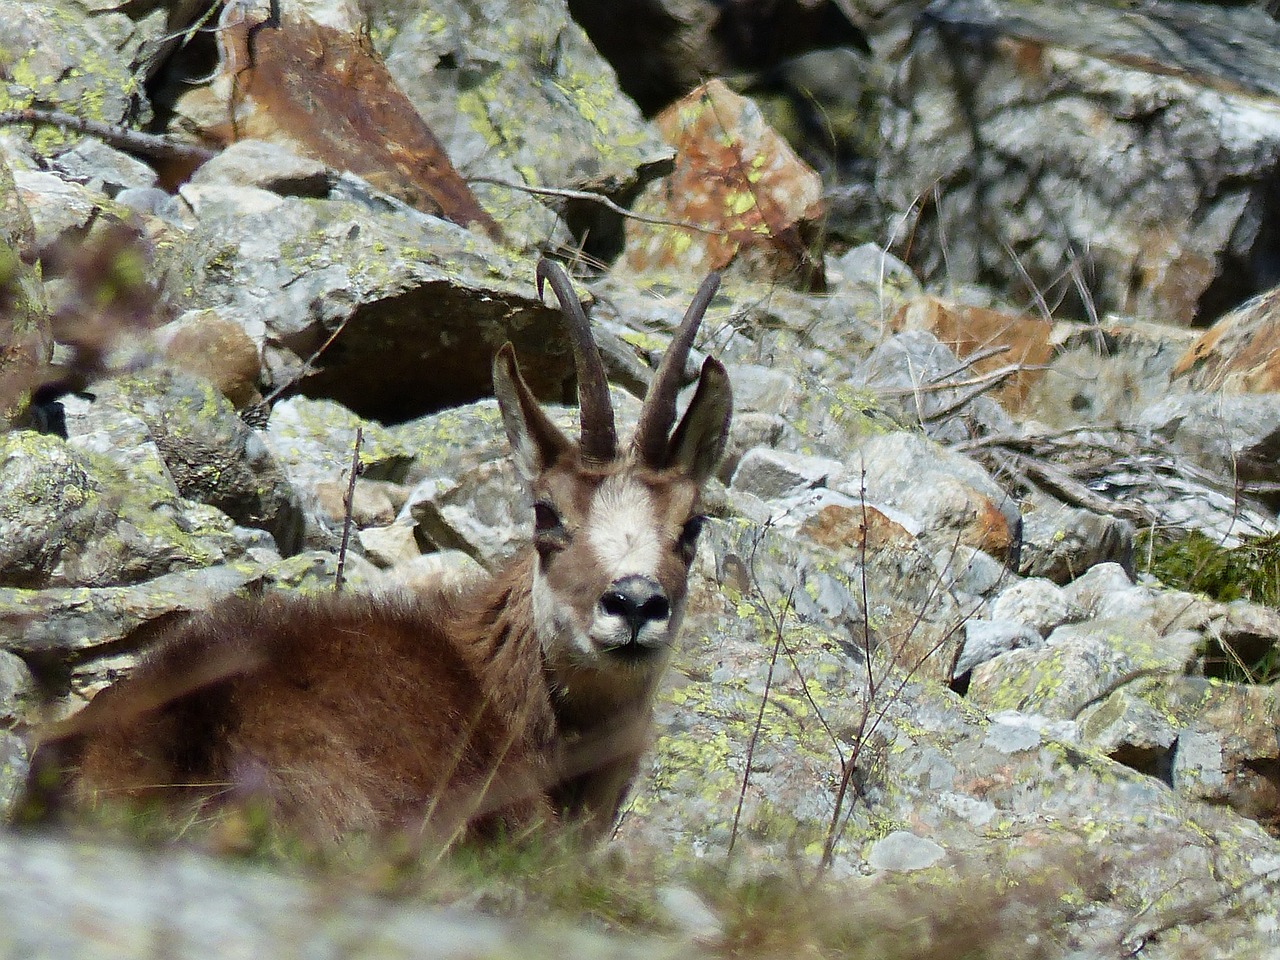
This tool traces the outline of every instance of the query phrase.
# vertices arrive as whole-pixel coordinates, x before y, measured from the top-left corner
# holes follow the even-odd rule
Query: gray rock
[[[112,431],[111,421],[122,413],[141,421],[179,495],[218,508],[241,525],[268,531],[283,554],[296,550],[301,542],[302,515],[295,491],[259,435],[245,424],[230,403],[210,383],[175,370],[157,369],[144,374],[113,379],[95,388],[95,400],[82,415],[69,419],[68,430],[71,442],[93,448],[125,465],[131,456],[127,447],[96,443],[97,436]]]
[[[137,648],[139,638],[154,635],[155,629],[178,614],[204,608],[222,596],[261,582],[267,562],[223,565],[161,575],[135,585],[88,588],[68,587],[33,590],[0,588],[0,647],[23,655],[43,659],[86,660],[112,650]],[[270,555],[262,555],[261,561],[271,561]]]
[[[199,168],[188,181],[193,185],[225,184],[255,187],[281,195],[309,197],[327,197],[339,176],[317,160],[300,156],[280,143],[246,139],[232,143]]]
[[[960,677],[982,664],[1012,650],[1041,647],[1044,641],[1042,634],[1033,626],[1013,620],[988,620],[975,617],[965,620],[963,625],[965,640],[954,669],[955,676]]]
[[[179,200],[173,195],[157,187],[126,187],[118,192],[113,199],[121,207],[139,214],[157,218],[166,222],[173,226],[180,226],[184,222],[183,213]]]
[[[1238,394],[1174,392],[1144,410],[1138,422],[1215,476],[1232,479],[1247,493],[1249,481],[1263,481],[1274,484],[1280,477],[1276,464],[1280,454],[1280,400],[1274,394]]]
[[[991,617],[1021,623],[1030,627],[1042,637],[1047,636],[1057,627],[1083,618],[1083,611],[1074,605],[1063,591],[1049,580],[1038,578],[1028,578],[1010,583],[995,597],[990,606]]]
[[[1024,576],[1045,578],[1059,584],[1066,584],[1097,564],[1114,562],[1129,570],[1133,562],[1134,525],[1130,521],[1080,508],[1069,507],[1046,498],[1037,498],[1023,505],[1022,548],[1018,570]]]
[[[934,562],[944,587],[970,597],[987,597],[1012,575],[1006,566],[980,550],[969,546],[941,547],[934,555]]]
[[[67,844],[54,837],[5,831],[0,844],[0,955],[45,960],[72,956],[119,960],[147,955],[159,941],[174,958],[303,955],[326,958],[370,952],[391,960],[460,960],[482,956],[517,955],[537,960],[565,957],[661,960],[681,956],[688,949],[565,927],[501,919],[462,908],[428,906],[409,899],[377,897],[264,869],[245,870],[241,865],[178,847],[162,855],[98,843]]]
[[[285,197],[255,188],[208,184],[189,187],[212,199],[194,228],[175,242],[162,283],[167,301],[177,310],[217,308],[227,316],[265,317],[268,343],[265,360],[276,387],[299,379],[301,393],[337,400],[361,415],[396,422],[488,393],[493,352],[505,341],[513,341],[532,387],[542,398],[560,400],[572,378],[572,363],[560,311],[537,300],[530,259],[515,261],[488,241],[446,221],[403,208],[383,212],[349,201]]]
[[[494,569],[526,540],[532,519],[532,509],[519,483],[514,467],[506,457],[465,468],[453,476],[424,480],[411,491],[403,515],[412,520],[426,550],[461,550],[489,569]]]
[[[905,830],[897,830],[871,845],[867,855],[867,862],[873,869],[897,872],[909,872],[933,866],[945,857],[946,851],[938,843]]]
[[[1087,316],[1071,278],[1084,277],[1091,311],[1129,314],[1184,326],[1274,283],[1275,236],[1262,226],[1275,213],[1269,174],[1280,154],[1280,111],[1275,110],[1274,51],[1280,32],[1264,11],[1166,5],[1133,10],[1000,0],[938,0],[908,40],[885,115],[876,181],[889,205],[910,219],[910,260],[922,278],[953,283],[1000,278],[1010,295],[1023,298],[1029,285],[1051,302],[1067,296],[1072,314]],[[925,197],[936,197],[915,217],[907,213]],[[1035,62],[1029,72],[1020,57],[1034,49]]]
[[[1005,433],[1013,429],[1013,423],[1000,406],[984,395],[973,396],[971,388],[949,384],[973,376],[968,367],[957,359],[953,351],[927,330],[907,330],[889,337],[877,345],[855,369],[852,382],[860,388],[872,391],[884,400],[900,422],[922,425],[931,437],[942,442],[953,442],[969,438],[975,433]]]
[[[124,188],[140,189],[153,188],[159,179],[154,169],[141,161],[94,139],[86,138],[68,150],[61,153],[54,160],[54,168],[68,179],[84,184],[91,189],[114,197]]]
[[[828,480],[840,476],[845,470],[841,463],[828,459],[794,454],[763,448],[757,448],[747,452],[740,461],[731,482],[731,488],[743,491],[765,500],[783,500],[809,489],[827,485]]]
[[[873,243],[865,243],[851,248],[840,256],[830,258],[827,265],[828,282],[833,285],[843,285],[875,291],[877,298],[891,305],[916,297],[923,293],[923,288],[909,267],[890,252]],[[885,320],[895,311],[888,307],[885,312]]]
[[[1065,340],[1039,377],[1032,383],[1022,408],[1026,417],[1051,428],[1094,427],[1107,423],[1128,424],[1149,405],[1167,395],[1174,366],[1195,337],[1194,332],[1175,329],[1166,324],[1108,317],[1104,325],[1092,324],[1059,325],[1055,330],[1055,341]]]

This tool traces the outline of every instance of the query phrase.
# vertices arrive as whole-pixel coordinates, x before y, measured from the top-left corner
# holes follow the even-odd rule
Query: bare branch
[[[355,486],[357,478],[361,472],[360,453],[363,436],[362,426],[357,425],[353,445],[349,480],[344,502],[343,532],[338,557],[334,588],[336,593],[343,591],[345,564],[353,518]]]
[[[156,158],[181,157],[202,162],[214,157],[215,151],[171,136],[150,134],[126,127],[83,118],[61,111],[32,108],[0,111],[0,125],[24,124],[49,125],[64,131],[72,131],[96,137],[108,144],[126,151]]]
[[[536,187],[487,176],[472,176],[465,179],[470,183],[485,183],[540,196],[549,196],[567,199],[581,200],[596,203],[626,218],[649,224],[673,227],[711,235],[726,235],[728,231],[685,222],[676,221],[639,214],[621,207],[607,197],[597,193],[567,188]]]

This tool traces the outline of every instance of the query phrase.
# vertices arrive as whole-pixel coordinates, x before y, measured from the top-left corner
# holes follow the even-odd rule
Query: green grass
[[[1226,602],[1243,599],[1270,606],[1280,606],[1280,535],[1252,539],[1232,548],[1224,547],[1197,531],[1174,538],[1143,531],[1137,539],[1136,554],[1145,565],[1142,569],[1171,587],[1205,595],[1210,599]],[[1226,647],[1214,640],[1208,640],[1203,655],[1206,675],[1235,682],[1270,684],[1280,680],[1280,655],[1274,645],[1262,638],[1254,642]]]

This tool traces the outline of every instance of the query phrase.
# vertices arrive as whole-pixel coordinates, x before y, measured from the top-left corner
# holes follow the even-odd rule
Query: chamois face
[[[538,281],[549,280],[561,301],[577,360],[582,429],[580,442],[574,443],[555,426],[534,399],[520,373],[510,343],[494,359],[494,385],[516,465],[533,499],[535,561],[532,588],[533,621],[548,664],[560,673],[598,670],[639,679],[655,676],[665,662],[684,612],[688,576],[703,518],[699,511],[700,492],[723,454],[731,412],[731,393],[724,367],[711,358],[704,362],[693,398],[675,431],[675,397],[696,329],[719,281],[714,273],[703,283],[649,387],[633,440],[619,452],[603,368],[585,316],[566,276],[545,260],[538,267]]]
[[[576,665],[647,671],[661,666],[679,628],[684,608],[687,579],[703,519],[699,512],[699,486],[678,471],[657,471],[628,459],[606,470],[588,468],[570,458],[539,475],[532,484],[535,518],[534,545],[538,555],[532,593],[535,623],[549,660]]]

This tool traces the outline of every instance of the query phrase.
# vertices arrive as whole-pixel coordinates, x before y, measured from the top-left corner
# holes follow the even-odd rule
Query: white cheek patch
[[[623,474],[617,474],[605,480],[595,494],[586,525],[588,540],[610,582],[629,575],[656,577],[661,554],[661,547],[656,526],[656,514],[649,489]]]
[[[541,639],[544,649],[551,653],[568,647],[582,653],[590,653],[592,648],[591,642],[581,630],[575,628],[572,611],[561,603],[546,578],[539,563],[535,565],[531,596],[535,632]]]

